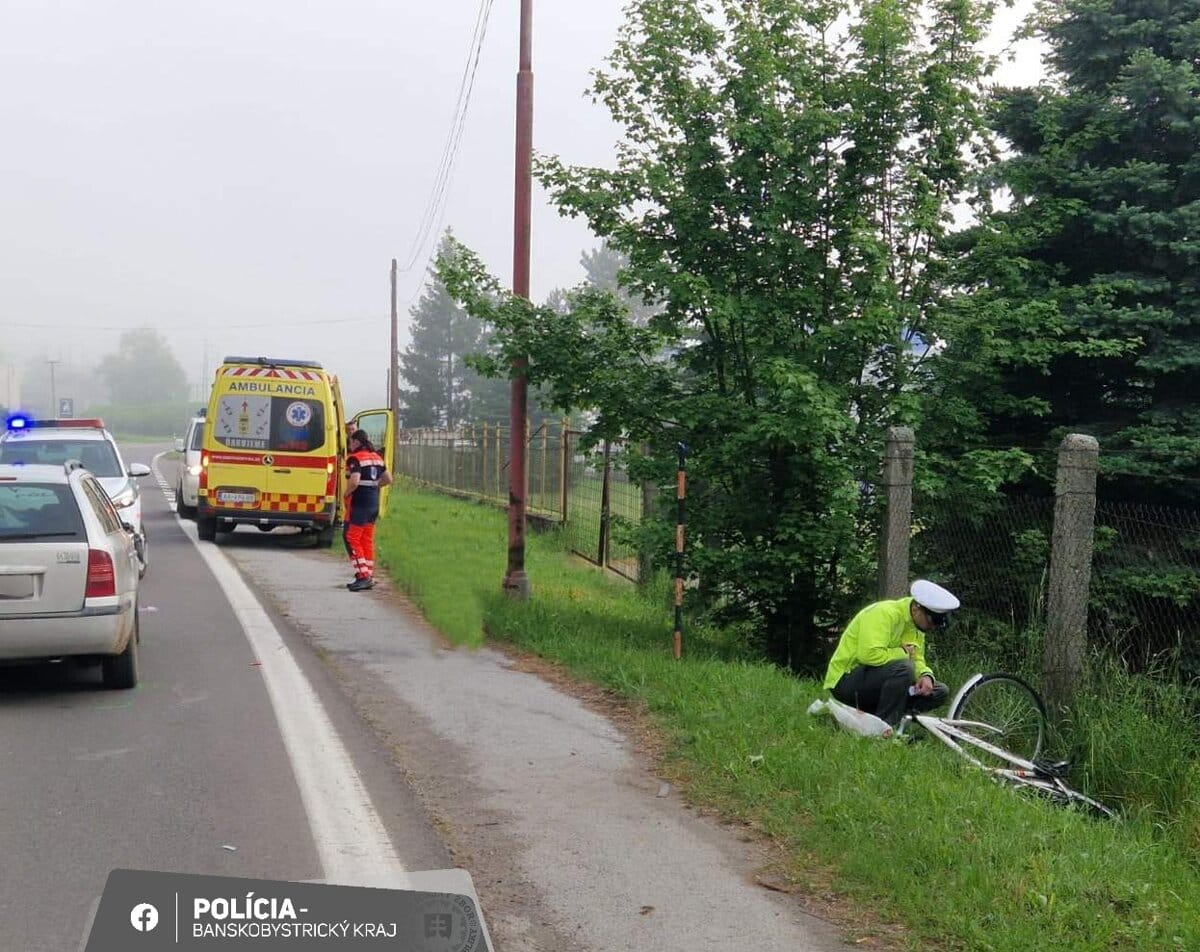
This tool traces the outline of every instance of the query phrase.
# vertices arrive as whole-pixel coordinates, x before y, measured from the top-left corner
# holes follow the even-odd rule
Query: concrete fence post
[[[878,597],[885,599],[903,597],[909,590],[909,555],[912,513],[912,487],[914,440],[913,431],[907,427],[889,427],[886,436],[882,485],[885,493],[885,512],[881,535],[878,565]]]
[[[1063,439],[1059,449],[1055,486],[1056,495],[1050,566],[1046,638],[1043,651],[1044,690],[1048,703],[1059,712],[1069,705],[1077,689],[1082,674],[1087,642],[1087,614],[1093,547],[1099,444],[1094,437],[1071,433]]]

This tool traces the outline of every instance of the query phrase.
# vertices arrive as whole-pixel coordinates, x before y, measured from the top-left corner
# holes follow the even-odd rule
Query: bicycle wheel
[[[949,719],[977,722],[987,725],[995,730],[978,734],[994,745],[1028,761],[1033,761],[1040,753],[1046,738],[1047,717],[1043,703],[1032,687],[1016,675],[998,673],[983,675],[965,689],[954,701],[949,712]]]

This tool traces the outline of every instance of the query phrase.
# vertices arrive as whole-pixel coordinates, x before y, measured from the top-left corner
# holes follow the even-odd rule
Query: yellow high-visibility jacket
[[[912,620],[910,608],[912,597],[879,601],[864,607],[848,624],[829,663],[824,683],[825,689],[832,689],[844,674],[861,665],[877,667],[892,661],[905,659],[907,655],[902,646],[913,643],[916,647],[914,665],[916,680],[927,674],[932,677],[932,671],[925,661],[925,637]]]

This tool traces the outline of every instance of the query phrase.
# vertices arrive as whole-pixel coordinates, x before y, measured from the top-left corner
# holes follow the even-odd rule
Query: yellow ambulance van
[[[336,378],[315,361],[229,356],[217,370],[209,401],[201,454],[197,514],[199,538],[211,541],[245,523],[266,532],[281,526],[293,526],[314,534],[318,546],[330,547],[343,517],[345,470],[349,423],[368,432],[391,471],[393,464],[394,415],[387,409],[367,410],[348,420]],[[387,488],[381,497],[381,516],[386,512]]]

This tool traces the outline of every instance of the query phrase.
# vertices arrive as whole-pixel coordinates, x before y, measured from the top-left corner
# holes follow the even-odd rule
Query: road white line
[[[194,522],[179,519],[180,525],[201,554],[230,603],[256,655],[303,800],[327,883],[395,888],[405,888],[407,872],[396,852],[346,749],[318,697],[267,614],[232,562],[213,543],[200,543]],[[159,457],[154,457],[154,470],[158,472]]]

